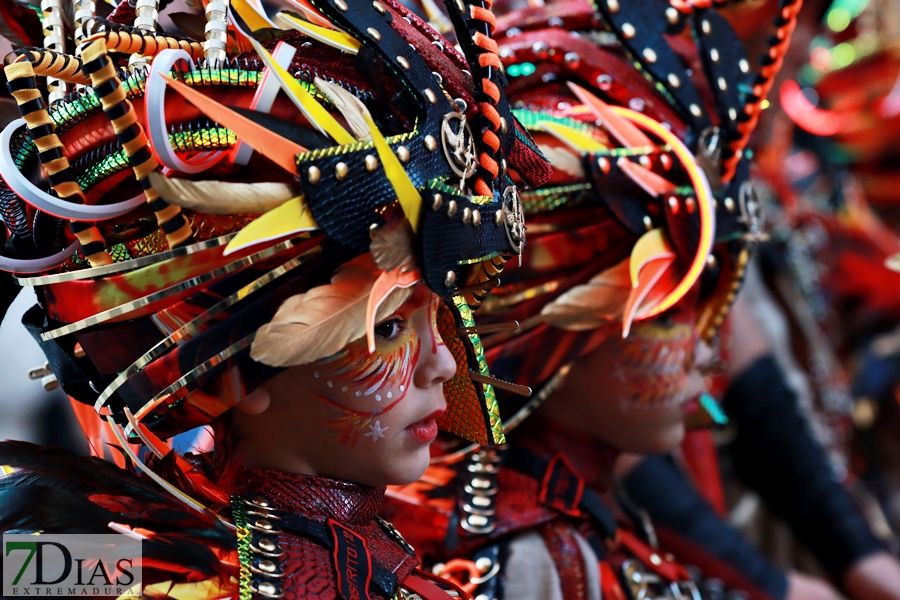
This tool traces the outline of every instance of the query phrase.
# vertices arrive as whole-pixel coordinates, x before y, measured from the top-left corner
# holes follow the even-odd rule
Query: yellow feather
[[[540,126],[543,130],[552,135],[578,152],[584,154],[606,150],[607,146],[581,131],[575,129],[559,123],[550,121],[541,121]]]
[[[337,49],[354,55],[358,53],[361,43],[356,39],[344,32],[319,26],[297,18],[285,12],[278,12],[277,17],[293,29],[300,31],[312,38]]]
[[[268,241],[283,238],[291,234],[314,230],[319,228],[301,195],[285,202],[278,207],[264,214],[244,227],[226,247],[224,255],[228,255],[248,247]]]
[[[662,229],[656,228],[644,234],[638,241],[633,248],[630,260],[630,278],[632,283],[632,287],[637,287],[639,279],[638,275],[642,267],[650,261],[663,258],[674,258],[676,255]]]
[[[252,31],[270,28],[278,28],[262,11],[247,0],[231,0],[231,6]]]
[[[258,42],[251,38],[250,42],[271,73],[275,76],[285,93],[306,118],[323,133],[330,136],[340,145],[352,144],[356,141],[354,137],[344,129],[338,121],[298,82],[282,67],[278,64],[267,50]]]
[[[375,124],[370,114],[366,113],[363,116],[369,128],[375,146],[387,177],[395,191],[398,201],[414,232],[417,232],[422,202],[421,195],[414,185],[397,157]]]

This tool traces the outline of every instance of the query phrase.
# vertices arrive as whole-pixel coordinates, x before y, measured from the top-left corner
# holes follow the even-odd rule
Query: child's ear
[[[245,414],[252,415],[260,415],[268,409],[271,403],[271,396],[264,388],[260,387],[253,391],[242,400],[236,404],[234,408]]]

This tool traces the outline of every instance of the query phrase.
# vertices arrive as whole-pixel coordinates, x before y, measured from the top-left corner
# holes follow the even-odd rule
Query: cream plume
[[[170,203],[198,212],[209,214],[227,215],[264,213],[279,206],[288,200],[300,195],[299,189],[287,183],[263,182],[251,184],[209,180],[205,181],[194,181],[177,178],[167,178],[159,172],[151,172],[149,176],[153,186],[163,198]]]
[[[351,342],[366,334],[368,326],[366,316],[372,290],[380,274],[370,253],[365,254],[342,266],[333,276],[330,283],[314,288],[308,292],[291,297],[282,304],[272,321],[259,329],[251,348],[251,359],[273,367],[286,367],[305,364],[333,355]],[[391,287],[374,312],[372,324],[389,316],[403,304],[412,293],[412,289]]]

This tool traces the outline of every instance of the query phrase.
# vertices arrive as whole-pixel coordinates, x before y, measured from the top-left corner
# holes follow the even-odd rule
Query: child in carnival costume
[[[538,390],[524,405],[501,397],[509,445],[500,449],[463,449],[438,458],[422,482],[396,490],[385,512],[443,576],[486,598],[713,598],[732,590],[753,598],[769,597],[741,574],[682,538],[664,535],[623,503],[612,503],[613,464],[620,452],[661,453],[672,451],[683,438],[686,416],[697,420],[705,357],[697,352],[698,342],[711,340],[739,289],[751,247],[760,236],[760,221],[744,149],[789,40],[800,2],[782,2],[771,44],[757,74],[716,3],[601,1],[593,5],[577,0],[518,10],[499,18],[500,50],[510,81],[508,92],[516,114],[554,164],[553,179],[543,187],[523,194],[530,241],[521,266],[509,268],[481,311],[499,332],[482,338],[492,370]]]
[[[94,459],[15,442],[0,444],[0,532],[120,533],[143,540],[143,597],[446,598],[448,585],[419,570],[413,551],[377,512],[387,484],[411,482],[423,474],[438,427],[481,444],[503,442],[492,383],[472,314],[508,258],[521,252],[524,243],[521,207],[510,173],[540,186],[550,167],[512,116],[492,35],[494,16],[482,2],[449,6],[464,54],[394,0],[304,2],[303,15],[279,14],[277,25],[251,2],[206,4],[205,41],[175,36],[157,29],[155,1],[124,2],[107,18],[86,18],[77,31],[77,55],[52,45],[62,39],[61,5],[46,11],[44,47],[24,47],[8,57],[7,86],[21,113],[3,132],[0,160],[5,246],[0,263],[10,298],[19,286],[34,286],[39,303],[23,318],[40,344],[93,446]],[[215,433],[214,450],[181,456],[170,449],[169,439],[208,424]],[[25,44],[41,44],[29,27],[29,9],[4,3],[20,12]]]

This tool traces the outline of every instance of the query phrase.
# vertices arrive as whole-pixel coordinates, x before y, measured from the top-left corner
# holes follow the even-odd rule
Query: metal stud
[[[742,73],[748,73],[750,68],[749,65],[748,61],[745,59],[741,59],[738,64],[740,69]]]
[[[501,133],[506,134],[508,131],[508,124],[505,118],[506,117],[501,117],[501,124],[500,129]]]
[[[645,227],[646,230],[649,231],[653,228],[653,224],[651,219],[649,216],[645,215],[643,218],[643,223]]]
[[[437,96],[433,90],[427,87],[423,92],[426,97],[431,104],[437,104]]]
[[[611,87],[612,81],[612,77],[607,74],[603,74],[598,76],[595,80],[596,85],[603,91],[608,91]]]
[[[575,52],[567,52],[564,56],[564,60],[567,65],[572,68],[577,68],[580,63],[580,55]]]
[[[384,15],[386,11],[384,6],[379,2],[377,0],[372,3],[376,11],[380,14]]]
[[[696,104],[691,104],[689,108],[691,114],[695,116],[695,117],[699,117],[702,116],[702,111],[700,107]]]
[[[480,571],[482,575],[490,571],[493,567],[493,562],[490,558],[486,557],[480,557],[475,563],[476,568]]]
[[[365,166],[367,171],[371,172],[378,168],[379,164],[378,159],[373,155],[366,155],[365,159]]]
[[[665,15],[667,22],[671,25],[676,25],[679,21],[679,14],[678,10],[673,7],[670,7],[665,10]]]
[[[411,66],[409,62],[406,58],[402,56],[398,56],[396,60],[404,69],[405,70],[410,70]]]
[[[647,155],[643,155],[639,157],[639,161],[640,165],[644,167],[649,169],[651,167],[651,163],[650,159]]]
[[[685,207],[688,213],[693,213],[696,207],[696,202],[694,198],[690,197],[689,197],[685,199]]]
[[[404,163],[408,162],[410,159],[410,154],[409,149],[405,146],[399,146],[396,150],[396,154],[399,160]]]
[[[273,573],[277,570],[277,566],[272,560],[264,559],[259,561],[258,565],[258,569],[266,573]]]
[[[340,11],[345,12],[348,10],[348,6],[344,0],[335,0],[334,3],[335,5]]]
[[[727,89],[727,81],[723,78],[725,77],[718,77],[717,82],[718,86],[721,91],[726,91]]]
[[[269,597],[280,597],[281,593],[277,587],[277,586],[270,582],[266,581],[261,581],[257,586],[257,591],[262,595]]]
[[[474,527],[485,527],[488,523],[488,518],[484,516],[478,515],[468,515],[467,520],[468,524]]]
[[[314,166],[310,166],[307,171],[307,179],[310,184],[315,185],[319,182],[321,177],[321,173],[320,169]]]
[[[737,113],[736,109],[732,108],[728,108],[728,113],[729,119],[733,121],[737,119]]]
[[[467,224],[471,223],[472,219],[472,212],[470,208],[466,206],[463,210],[463,214],[462,219],[463,223]]]
[[[369,231],[370,239],[374,240],[377,235],[380,228],[380,225],[377,223],[372,223],[369,227]]]
[[[458,207],[456,200],[451,200],[447,206],[447,217],[454,217],[457,212]]]
[[[735,201],[730,197],[726,197],[724,201],[724,203],[725,207],[728,212],[732,212],[735,210],[736,204],[735,206]]]
[[[433,152],[437,149],[438,145],[435,137],[431,135],[427,135],[424,139],[424,144],[427,150]]]
[[[667,77],[669,84],[674,88],[679,88],[681,84],[680,78],[674,73],[670,73]]]
[[[265,552],[274,553],[278,548],[276,544],[272,540],[265,538],[259,540],[258,547]]]
[[[636,29],[632,24],[628,23],[624,23],[621,28],[623,34],[625,38],[629,39],[633,38],[636,34]]]
[[[373,27],[368,27],[366,31],[369,35],[371,37],[377,41],[380,41],[382,36],[378,30]]]
[[[335,177],[339,182],[345,179],[349,171],[349,168],[347,164],[343,162],[338,162],[335,166]]]
[[[499,209],[495,212],[494,219],[495,225],[500,226],[502,225],[505,220],[504,211]]]
[[[607,0],[607,6],[609,10],[611,13],[615,13],[619,11],[620,7],[618,0]]]
[[[710,254],[709,254],[706,259],[706,266],[711,269],[715,268],[717,264],[717,261],[714,255]]]
[[[272,523],[266,519],[258,519],[254,521],[255,527],[265,530],[269,530],[273,529]]]
[[[701,21],[701,28],[702,32],[706,35],[709,35],[711,31],[711,25],[709,21],[705,19]]]
[[[433,194],[432,210],[436,211],[440,209],[443,203],[443,199],[442,194],[438,193]]]
[[[480,226],[482,221],[481,212],[477,209],[473,209],[472,214],[472,224],[475,226]]]
[[[270,508],[270,501],[266,497],[262,496],[256,496],[251,499],[250,503],[260,508]]]
[[[456,279],[456,273],[453,271],[448,271],[445,277],[444,284],[446,288],[451,288],[455,285]]]
[[[654,553],[652,553],[649,558],[651,563],[658,566],[662,563],[662,559],[661,558],[658,554]]]
[[[670,196],[667,201],[670,211],[673,215],[678,213],[679,207],[678,201],[676,197]]]
[[[645,48],[642,53],[645,60],[650,63],[655,63],[658,57],[655,51],[651,48]]]
[[[719,53],[717,49],[713,48],[711,49],[710,50],[710,57],[713,62],[718,62],[719,60]]]

